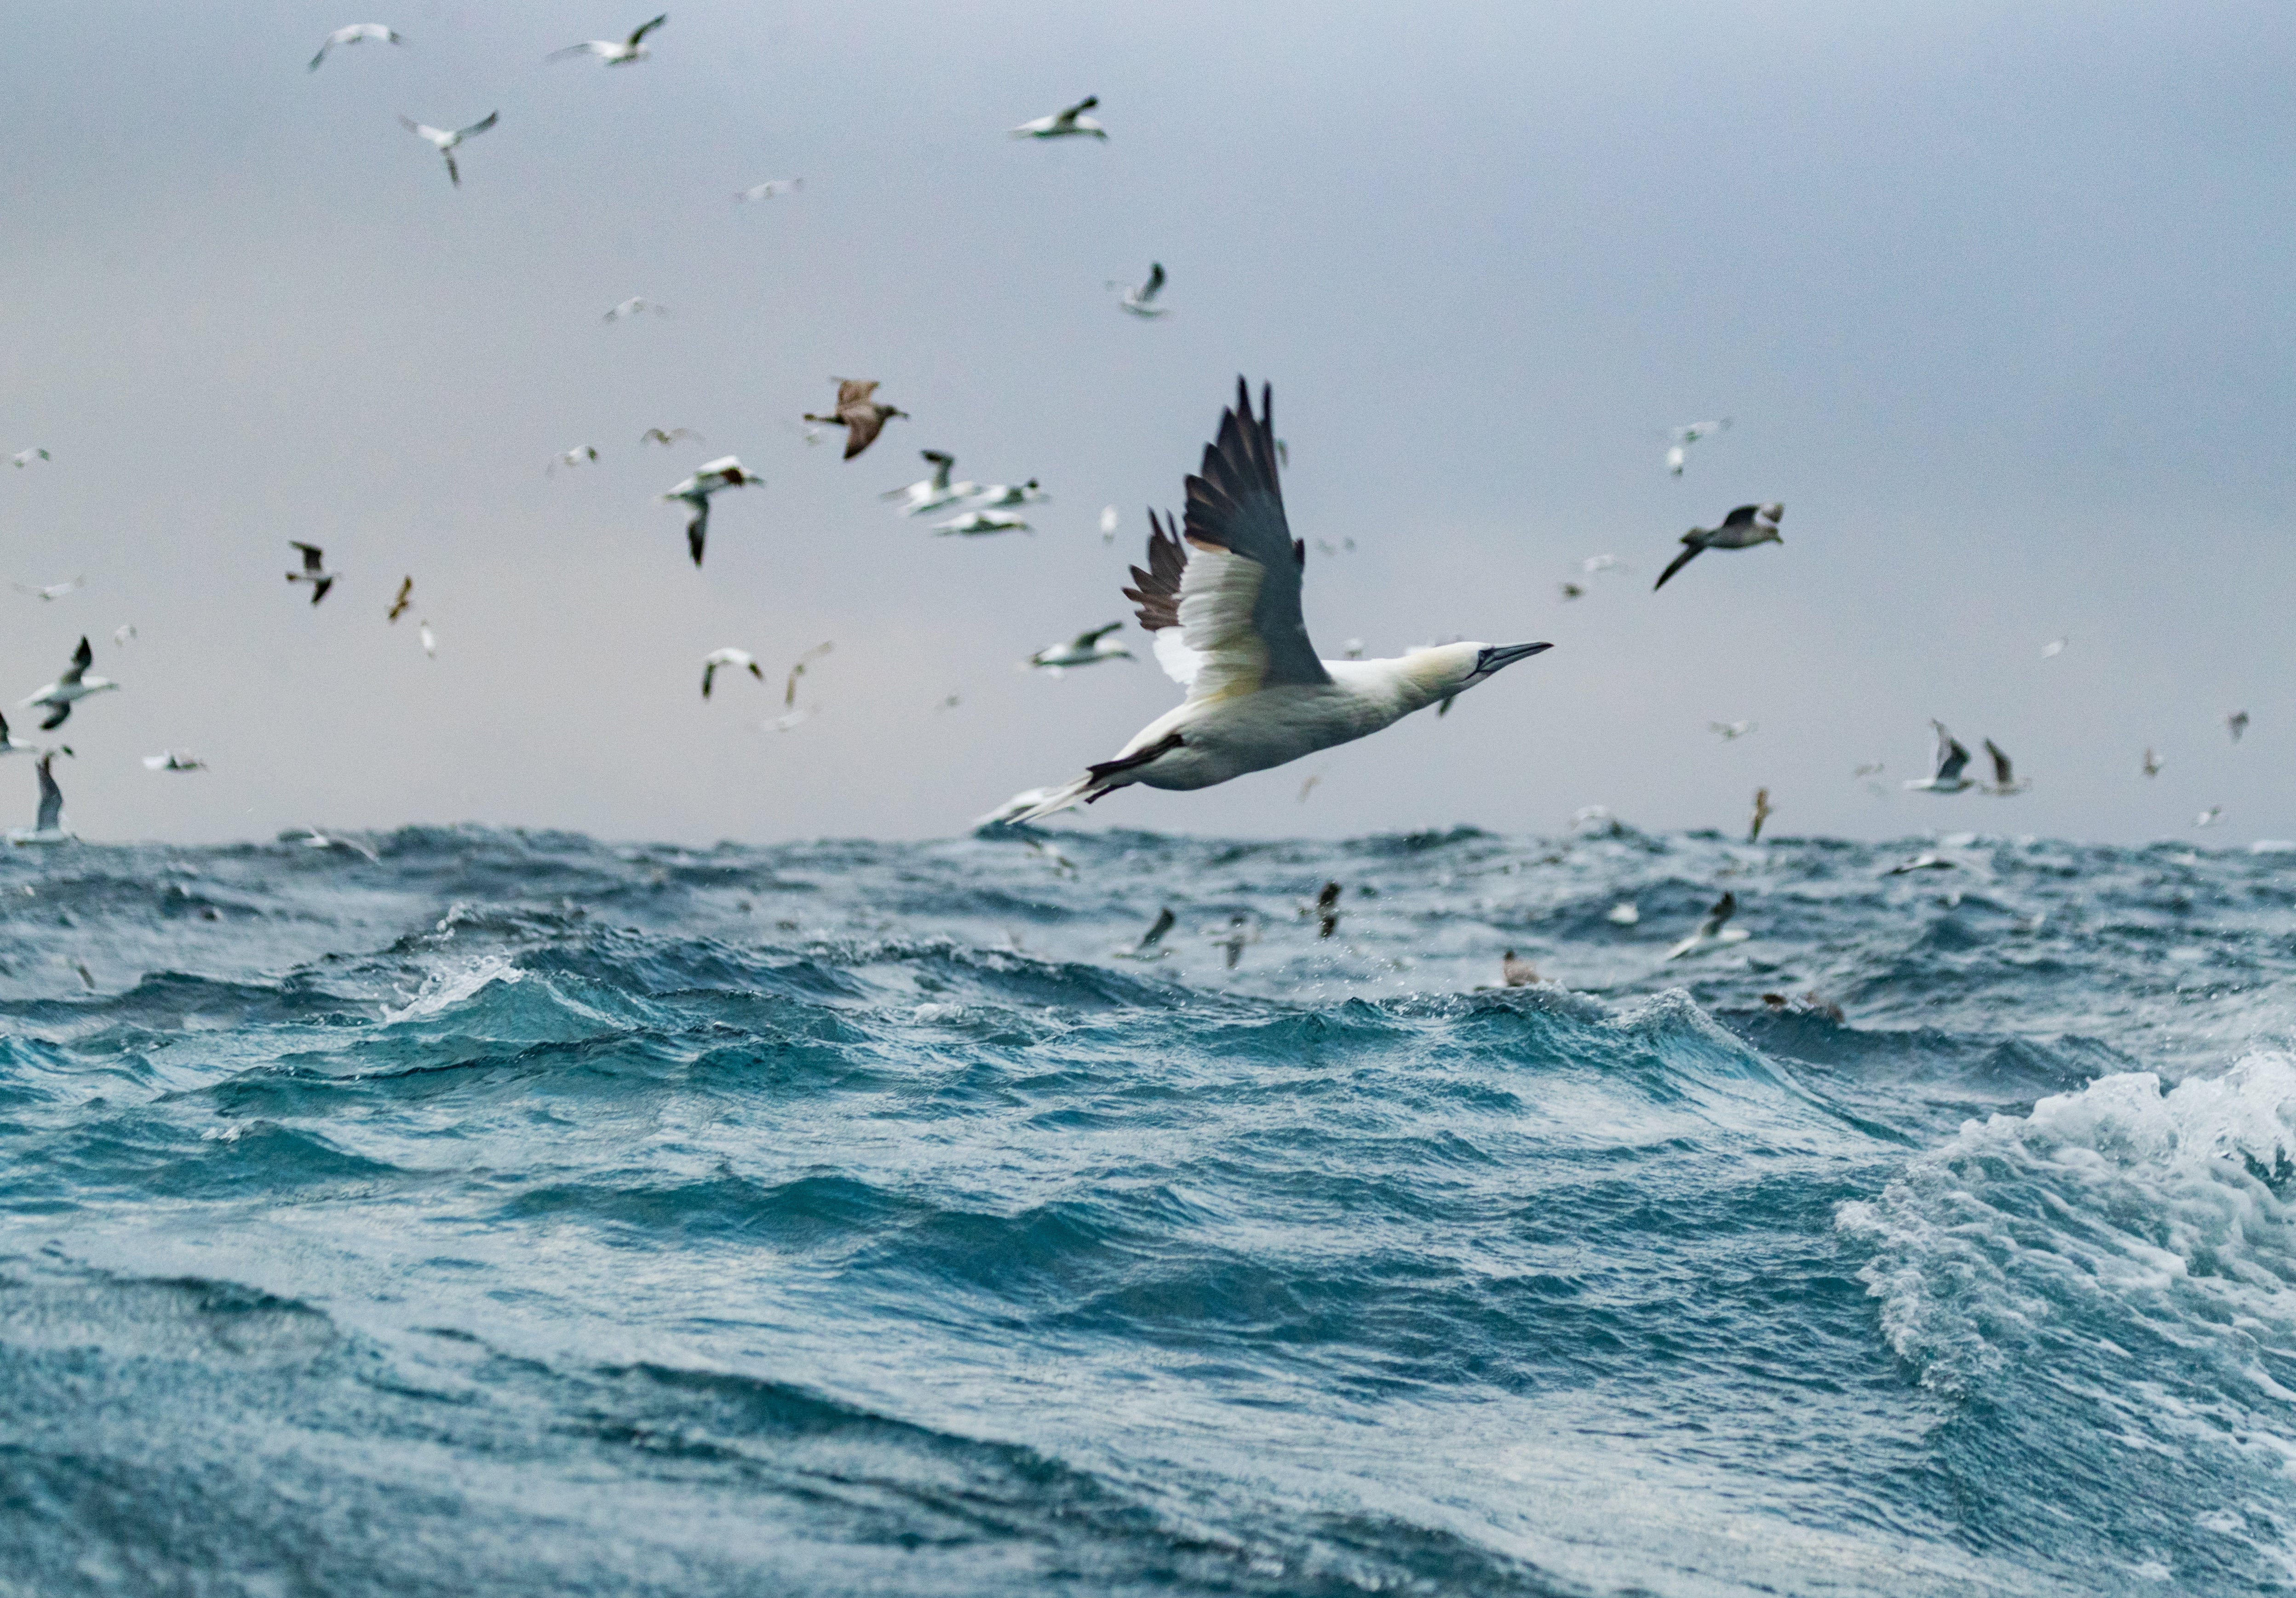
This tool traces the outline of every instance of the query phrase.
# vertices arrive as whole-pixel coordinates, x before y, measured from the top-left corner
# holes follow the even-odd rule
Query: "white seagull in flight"
[[[881,499],[901,501],[901,514],[914,517],[957,504],[980,493],[979,486],[969,481],[954,484],[949,480],[955,457],[944,451],[927,449],[919,453],[934,469],[929,478],[880,495]]]
[[[545,471],[546,476],[554,475],[561,465],[570,469],[598,459],[598,450],[594,447],[586,445],[573,447],[555,455]]]
[[[452,183],[459,187],[459,169],[453,152],[466,138],[493,128],[498,121],[499,112],[496,111],[477,123],[458,129],[446,130],[418,123],[402,114],[398,119],[406,128],[431,143],[443,158]]]
[[[727,487],[762,486],[762,479],[746,470],[735,456],[730,455],[708,463],[660,496],[665,501],[682,501],[692,507],[694,512],[688,524],[687,534],[693,561],[698,568],[702,562],[709,520],[710,496]]]
[[[51,845],[77,840],[62,818],[63,798],[51,769],[57,750],[43,753],[37,766],[39,797],[36,824],[30,829],[12,829],[7,835],[9,842],[15,845]]]
[[[1091,136],[1105,141],[1108,135],[1102,125],[1091,118],[1081,114],[1097,107],[1097,95],[1089,95],[1083,100],[1055,113],[1023,123],[1009,130],[1012,137],[1051,139],[1072,136]]]
[[[1359,738],[1488,679],[1505,667],[1552,647],[1544,642],[1501,646],[1465,642],[1420,649],[1396,660],[1319,660],[1305,628],[1300,596],[1305,545],[1292,538],[1282,500],[1269,389],[1263,389],[1260,416],[1253,418],[1247,386],[1240,378],[1237,400],[1186,486],[1186,512],[1177,537],[1152,520],[1147,569],[1133,568],[1132,598],[1160,664],[1188,690],[1182,704],[1136,733],[1112,758],[1091,766],[1019,818],[1030,821],[1137,783],[1170,791],[1201,789]]]
[[[1678,477],[1684,473],[1688,447],[1701,439],[1727,429],[1732,423],[1732,418],[1725,417],[1718,420],[1690,423],[1669,431],[1670,447],[1665,460],[1669,474]]]
[[[317,53],[308,63],[308,70],[316,72],[332,49],[365,42],[373,42],[404,45],[406,40],[394,30],[381,23],[357,23],[337,29],[325,37]]]
[[[1123,624],[1120,620],[1080,634],[1068,642],[1046,647],[1029,657],[1028,665],[1046,669],[1057,678],[1066,668],[1086,666],[1113,658],[1136,659],[1119,639],[1110,635],[1121,630]]]
[[[18,452],[11,456],[12,463],[19,469],[28,466],[35,459],[44,462],[51,461],[50,452],[45,447],[35,447]]]
[[[650,310],[657,316],[666,316],[670,314],[668,307],[637,295],[621,302],[603,314],[603,320],[608,323],[640,316]]]
[[[1902,785],[1906,790],[1950,794],[1959,793],[1977,784],[1963,773],[1972,757],[1970,751],[1950,734],[1942,723],[1933,720],[1931,724],[1937,736],[1931,776],[1907,780]]]
[[[175,750],[171,748],[160,754],[142,758],[144,768],[154,771],[187,772],[209,769],[206,762],[189,751]]]
[[[49,712],[41,724],[42,731],[52,731],[67,721],[77,701],[102,692],[119,689],[121,685],[103,676],[90,675],[87,668],[93,664],[93,652],[88,638],[83,635],[68,667],[56,681],[42,687],[19,702],[20,708],[45,707]]]
[[[802,188],[804,180],[800,177],[783,180],[772,180],[754,185],[741,192],[734,196],[736,202],[745,202],[765,201]]]
[[[721,667],[735,670],[746,669],[759,682],[765,681],[765,674],[750,652],[731,647],[726,647],[714,651],[705,657],[705,668],[701,692],[705,701],[710,697],[716,673]]]
[[[1110,288],[1122,288],[1124,291],[1119,300],[1120,309],[1144,318],[1154,318],[1167,315],[1171,307],[1153,303],[1167,283],[1167,275],[1160,262],[1152,262],[1151,271],[1145,282],[1136,286],[1125,285],[1111,280],[1105,285]]]
[[[644,43],[646,35],[667,22],[667,12],[639,25],[624,41],[590,40],[551,53],[546,59],[553,61],[574,55],[587,54],[595,56],[609,67],[632,63],[650,56],[650,47]]]

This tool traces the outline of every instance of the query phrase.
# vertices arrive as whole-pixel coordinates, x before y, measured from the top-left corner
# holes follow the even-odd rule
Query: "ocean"
[[[1045,829],[928,842],[651,848],[546,832],[443,827],[355,836],[379,856],[303,843],[14,849],[0,859],[0,1595],[132,1594],[2183,1594],[2296,1591],[2296,855],[1966,835],[1882,844],[1652,834],[1596,815],[1554,839],[1454,832],[1270,843]],[[1664,958],[1727,889],[1741,939]],[[1177,921],[1149,959],[1132,952],[1164,906]],[[1496,987],[1508,949],[1547,979]],[[1922,848],[1951,865],[1888,875]],[[1341,885],[1328,938],[1314,904]]]

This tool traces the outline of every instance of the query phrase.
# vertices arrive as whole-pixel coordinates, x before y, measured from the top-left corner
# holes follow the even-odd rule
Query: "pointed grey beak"
[[[1488,647],[1480,651],[1472,681],[1481,681],[1506,666],[1552,648],[1552,643],[1539,642],[1513,645]]]

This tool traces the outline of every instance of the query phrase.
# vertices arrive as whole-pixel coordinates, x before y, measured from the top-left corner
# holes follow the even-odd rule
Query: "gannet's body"
[[[1544,643],[1504,646],[1464,643],[1426,648],[1390,660],[1325,660],[1316,658],[1301,618],[1300,594],[1304,546],[1291,537],[1281,496],[1269,394],[1265,389],[1258,419],[1241,379],[1237,405],[1224,416],[1218,440],[1205,450],[1200,474],[1186,479],[1185,545],[1152,517],[1148,569],[1133,568],[1139,621],[1152,635],[1157,660],[1188,692],[1182,704],[1141,730],[1113,758],[1090,766],[1017,819],[1032,820],[1134,783],[1181,791],[1207,787],[1367,735],[1481,682],[1506,665],[1551,647]]]
[[[703,464],[694,474],[660,495],[663,501],[683,502],[694,511],[686,529],[691,556],[697,568],[702,563],[709,522],[710,496],[728,487],[762,486],[762,479],[743,467],[736,456],[728,455]]]
[[[56,681],[43,686],[20,702],[20,708],[44,707],[48,713],[41,723],[41,730],[52,731],[62,725],[70,717],[77,701],[103,691],[117,690],[121,684],[88,671],[93,662],[92,646],[84,635],[68,667]]]

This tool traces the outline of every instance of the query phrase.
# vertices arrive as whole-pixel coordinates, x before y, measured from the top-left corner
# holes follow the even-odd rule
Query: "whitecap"
[[[455,966],[429,972],[414,997],[403,1006],[385,1009],[381,1018],[385,1025],[428,1017],[472,996],[493,982],[513,984],[522,979],[524,974],[505,954],[492,953]]]

